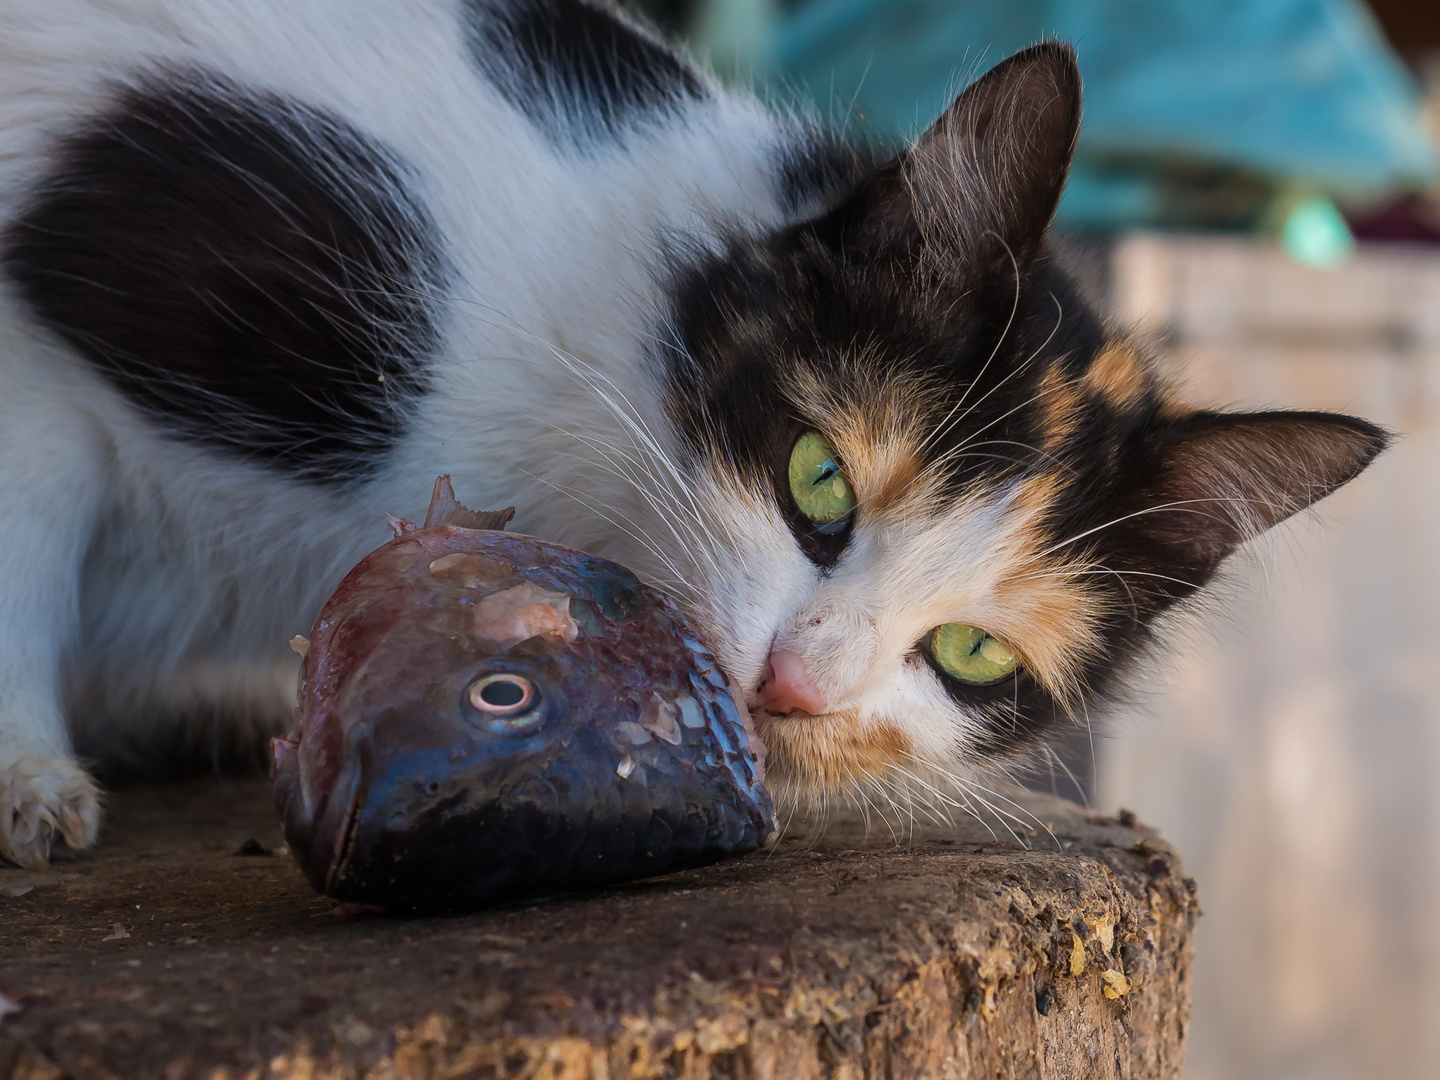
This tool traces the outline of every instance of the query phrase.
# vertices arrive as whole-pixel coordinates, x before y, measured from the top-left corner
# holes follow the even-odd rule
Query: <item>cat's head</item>
[[[1358,419],[1318,413],[1223,414],[1193,410],[1173,399],[1132,344],[1105,327],[1046,256],[1044,239],[1068,170],[1080,117],[1080,80],[1071,49],[1051,42],[1009,58],[972,85],[908,151],[854,180],[821,214],[760,239],[739,240],[686,275],[675,292],[675,347],[667,351],[670,414],[687,447],[688,489],[676,514],[698,588],[693,612],[752,708],[780,793],[817,792],[903,771],[956,770],[1019,755],[1117,688],[1158,614],[1203,586],[1236,546],[1349,481],[1386,445],[1383,431]]]

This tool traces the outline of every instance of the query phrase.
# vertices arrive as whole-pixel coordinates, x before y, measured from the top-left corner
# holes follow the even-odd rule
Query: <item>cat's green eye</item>
[[[928,648],[937,665],[949,675],[962,682],[973,685],[986,685],[998,682],[1015,671],[1017,662],[1014,652],[1004,643],[979,628],[952,622],[938,627],[932,631],[928,641]]]
[[[840,526],[853,514],[856,504],[854,493],[828,442],[819,433],[807,432],[798,439],[792,450],[788,470],[788,477],[791,493],[800,512],[813,523],[823,528]]]

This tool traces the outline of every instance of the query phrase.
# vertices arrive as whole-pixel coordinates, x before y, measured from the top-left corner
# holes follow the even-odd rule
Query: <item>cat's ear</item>
[[[1357,475],[1387,446],[1390,437],[1382,429],[1358,418],[1321,412],[1198,413],[1177,422],[1162,434],[1150,464],[1130,499],[1125,529],[1137,543],[1132,551],[1167,575],[1195,588],[1207,582],[1223,559],[1244,542],[1321,499]]]
[[[1073,49],[1064,43],[1046,42],[1009,57],[968,87],[910,148],[862,184],[848,207],[851,236],[865,249],[920,257],[973,274],[997,267],[1009,272],[1013,264],[1023,271],[1037,252],[1058,204],[1073,153],[1080,120],[1081,82]]]

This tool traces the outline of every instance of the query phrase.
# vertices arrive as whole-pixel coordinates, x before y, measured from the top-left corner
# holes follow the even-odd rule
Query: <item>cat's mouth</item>
[[[846,710],[815,714],[796,711],[783,716],[756,710],[751,715],[757,734],[766,751],[767,781],[777,785],[782,794],[806,797],[856,783],[860,779],[886,773],[890,767],[903,762],[913,752],[909,737],[891,722],[865,723],[857,711]]]

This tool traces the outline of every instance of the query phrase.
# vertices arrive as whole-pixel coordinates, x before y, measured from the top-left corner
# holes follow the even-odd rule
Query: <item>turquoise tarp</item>
[[[1118,177],[1107,162],[1178,161],[1233,168],[1283,181],[1298,180],[1342,198],[1373,196],[1406,185],[1430,185],[1436,178],[1436,150],[1424,127],[1415,86],[1359,0],[810,0],[775,22],[766,60],[779,82],[809,95],[837,124],[853,113],[856,124],[891,137],[910,136],[927,125],[965,82],[1006,55],[1047,36],[1059,37],[1075,44],[1086,86],[1080,158],[1060,216],[1073,224],[1118,224],[1145,218],[1152,192],[1143,172]]]

